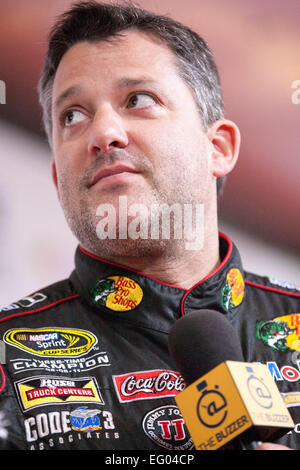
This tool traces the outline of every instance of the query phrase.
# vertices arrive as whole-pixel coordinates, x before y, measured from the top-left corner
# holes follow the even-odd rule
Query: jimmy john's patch
[[[244,295],[245,285],[243,277],[239,269],[233,267],[227,274],[226,278],[225,285],[222,290],[222,304],[226,310],[229,310],[240,305],[243,299]]]
[[[121,276],[111,276],[104,279],[99,279],[91,290],[91,295],[93,303],[100,306],[104,306],[115,311],[128,311],[137,307],[140,303],[143,297],[143,291],[136,281],[127,277]]]
[[[4,336],[4,341],[8,344],[38,356],[50,356],[54,357],[59,356],[64,357],[75,356],[77,357],[86,354],[97,342],[97,338],[91,333],[83,330],[51,327],[50,328],[30,329],[25,328],[13,329],[6,332]]]
[[[289,351],[291,350],[300,351],[300,313],[293,313],[293,314],[277,317],[272,320],[266,321],[261,321],[256,324],[256,333],[255,331],[256,338],[264,342],[268,346],[277,351]]]
[[[19,381],[15,383],[15,387],[21,407],[24,411],[41,406],[81,403],[95,403],[103,405],[104,401],[98,389],[95,379],[90,377],[73,378],[46,376],[34,376]]]
[[[189,434],[183,418],[177,406],[173,405],[165,405],[152,410],[145,415],[143,419],[142,426],[143,430],[147,437],[153,441],[159,446],[171,451],[188,450],[195,448],[192,439]]]

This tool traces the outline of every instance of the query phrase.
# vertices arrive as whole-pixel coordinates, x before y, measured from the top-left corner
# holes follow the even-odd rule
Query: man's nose
[[[122,117],[110,106],[106,106],[96,112],[94,116],[93,123],[91,127],[88,143],[88,152],[94,155],[99,155],[99,153],[108,153],[118,148],[125,148],[128,144],[128,138]]]

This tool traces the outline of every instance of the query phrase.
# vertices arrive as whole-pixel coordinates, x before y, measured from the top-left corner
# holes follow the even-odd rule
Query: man
[[[191,450],[193,444],[173,397],[186,386],[168,352],[168,333],[177,319],[195,310],[212,309],[223,313],[239,332],[246,362],[271,362],[273,374],[286,397],[294,397],[298,387],[290,374],[296,374],[295,349],[288,340],[295,334],[300,293],[296,290],[274,286],[266,279],[244,272],[237,249],[225,235],[218,233],[217,200],[224,178],[234,167],[238,157],[240,138],[238,127],[224,116],[218,73],[207,45],[198,35],[172,20],[136,8],[87,2],[75,5],[58,20],[50,35],[49,48],[39,87],[45,127],[53,153],[52,172],[59,199],[69,225],[79,242],[75,257],[76,268],[69,279],[45,288],[6,308],[1,314],[1,334],[6,346],[6,363],[1,370],[2,378],[0,408],[4,446],[29,449],[98,449]],[[280,341],[270,341],[265,329],[282,324],[284,332]],[[280,443],[296,448],[298,431],[287,434]],[[169,231],[163,232],[164,209],[170,209]],[[260,449],[283,448],[264,443]]]

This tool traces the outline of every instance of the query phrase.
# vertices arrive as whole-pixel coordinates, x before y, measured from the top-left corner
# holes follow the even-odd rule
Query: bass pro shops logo
[[[7,331],[4,337],[5,343],[38,356],[56,356],[65,357],[80,356],[86,354],[97,342],[97,338],[91,333],[83,330],[79,330],[53,327],[54,328],[28,329],[14,329]]]
[[[240,305],[243,299],[244,295],[245,286],[244,282],[243,277],[239,269],[233,268],[227,273],[225,285],[222,290],[222,304],[225,309],[229,310]]]
[[[140,303],[143,297],[143,291],[136,281],[124,276],[112,276],[98,280],[90,292],[93,303],[99,306],[104,306],[115,311],[128,311],[137,307]]]
[[[277,351],[289,351],[293,350],[300,351],[300,313],[295,313],[293,314],[275,318],[269,321],[261,321],[256,324],[256,338],[264,342],[268,346]]]

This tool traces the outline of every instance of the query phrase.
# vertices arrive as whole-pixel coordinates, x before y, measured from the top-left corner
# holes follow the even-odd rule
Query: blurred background
[[[245,269],[300,285],[300,102],[300,91],[291,87],[300,79],[300,0],[154,0],[139,0],[139,5],[160,14],[165,14],[188,25],[199,33],[208,43],[213,52],[220,72],[225,102],[226,116],[238,124],[242,134],[240,159],[234,171],[228,178],[225,191],[220,203],[220,229],[233,239],[241,252]],[[77,244],[67,225],[57,200],[50,176],[50,152],[43,132],[36,88],[47,47],[47,34],[56,17],[73,2],[66,0],[0,0],[1,9],[0,28],[0,78],[2,86],[2,97],[0,107],[0,157],[1,161],[0,186],[0,308],[48,284],[67,277],[73,269],[74,250]],[[5,86],[5,103],[3,99],[3,82]]]

